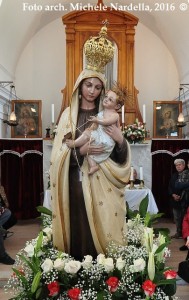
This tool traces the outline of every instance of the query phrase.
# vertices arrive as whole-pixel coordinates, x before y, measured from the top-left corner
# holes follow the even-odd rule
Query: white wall
[[[15,82],[17,93],[22,99],[29,100],[42,100],[42,121],[43,137],[45,137],[45,128],[51,125],[51,104],[55,103],[55,121],[58,117],[62,102],[62,95],[61,91],[65,86],[66,61],[65,46],[65,30],[61,19],[58,19],[46,26],[35,35],[24,50],[19,60],[16,70],[16,80]]]
[[[150,130],[151,136],[153,132],[153,100],[173,100],[178,97],[179,87],[179,81],[177,69],[175,63],[171,54],[165,45],[155,34],[146,27],[140,23],[136,26],[135,49],[135,86],[139,91],[138,97],[140,109],[142,113],[142,105],[146,104],[147,115],[146,116],[146,127]]]
[[[65,87],[66,65],[65,40],[65,30],[61,18],[50,23],[37,33],[32,39],[24,50],[17,65],[16,72],[16,79],[15,83],[18,96],[23,99],[30,100],[34,99],[43,101],[42,113],[43,133],[43,138],[45,135],[45,128],[51,124],[51,103],[55,103],[55,121],[58,116],[62,101],[61,89]],[[142,112],[142,105],[145,103],[147,107],[147,127],[152,134],[153,116],[153,100],[173,100],[177,95],[179,87],[177,70],[171,54],[161,40],[151,31],[140,23],[136,26],[135,67],[135,85],[139,92],[139,105]]]

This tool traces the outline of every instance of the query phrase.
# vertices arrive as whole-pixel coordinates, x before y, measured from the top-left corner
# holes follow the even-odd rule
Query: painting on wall
[[[163,100],[165,101],[153,101],[153,137],[156,138],[181,138],[182,136],[182,129],[177,126],[179,113],[180,114],[182,111],[182,102],[180,101],[167,101]]]
[[[42,134],[42,124],[41,115],[42,101],[40,100],[12,100],[12,109],[15,113],[17,118],[18,124],[17,126],[11,128],[11,137],[14,138],[23,138],[21,137],[30,138],[41,138]]]

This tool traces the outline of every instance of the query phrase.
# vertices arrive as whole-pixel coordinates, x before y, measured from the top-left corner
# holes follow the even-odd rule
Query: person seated
[[[4,242],[3,238],[4,230],[3,231],[2,227],[0,227],[0,263],[8,265],[13,265],[15,262],[15,260],[10,257],[7,253],[4,247]]]
[[[0,226],[4,229],[3,234],[3,238],[5,239],[13,234],[14,233],[7,230],[17,223],[17,219],[16,218],[13,214],[8,207],[9,207],[9,204],[6,196],[5,191],[3,186],[0,186]]]

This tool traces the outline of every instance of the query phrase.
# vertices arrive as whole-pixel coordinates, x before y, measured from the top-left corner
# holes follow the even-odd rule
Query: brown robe
[[[69,177],[70,187],[69,185],[70,203],[70,227],[71,231],[70,254],[75,258],[81,260],[86,255],[90,255],[96,258],[97,252],[93,240],[90,229],[86,211],[83,193],[82,187],[82,183],[80,179],[80,169],[77,161],[78,160],[81,167],[84,158],[80,156],[79,151],[77,151],[77,159],[75,155],[75,150],[72,150],[71,158],[70,159]],[[78,122],[77,126],[81,130],[78,130],[76,134],[76,138],[81,135],[84,130],[92,124],[86,123],[90,116],[97,114],[97,110],[85,110],[80,108],[78,116]],[[114,150],[111,157],[115,162],[120,163],[124,163],[126,159],[127,154],[127,150],[126,141],[124,140],[121,148],[115,146]],[[79,127],[83,124],[86,125]]]

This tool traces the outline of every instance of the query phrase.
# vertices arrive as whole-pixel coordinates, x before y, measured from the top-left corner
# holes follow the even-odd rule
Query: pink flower
[[[118,286],[119,280],[117,277],[111,277],[107,280],[106,281],[107,286],[108,285],[110,292],[112,292],[112,293],[116,291]]]
[[[143,289],[146,296],[152,296],[154,294],[156,286],[156,284],[155,284],[150,280],[146,280],[142,285],[142,289]]]
[[[68,291],[68,295],[71,300],[79,300],[79,296],[81,292],[82,291],[78,288],[73,288],[69,290]]]
[[[53,296],[51,297],[57,296],[60,290],[60,286],[58,282],[56,281],[52,282],[51,283],[47,285],[49,292],[50,290],[49,296]]]
[[[176,278],[177,274],[178,273],[173,270],[168,270],[163,273],[164,274],[166,279],[172,279]]]

